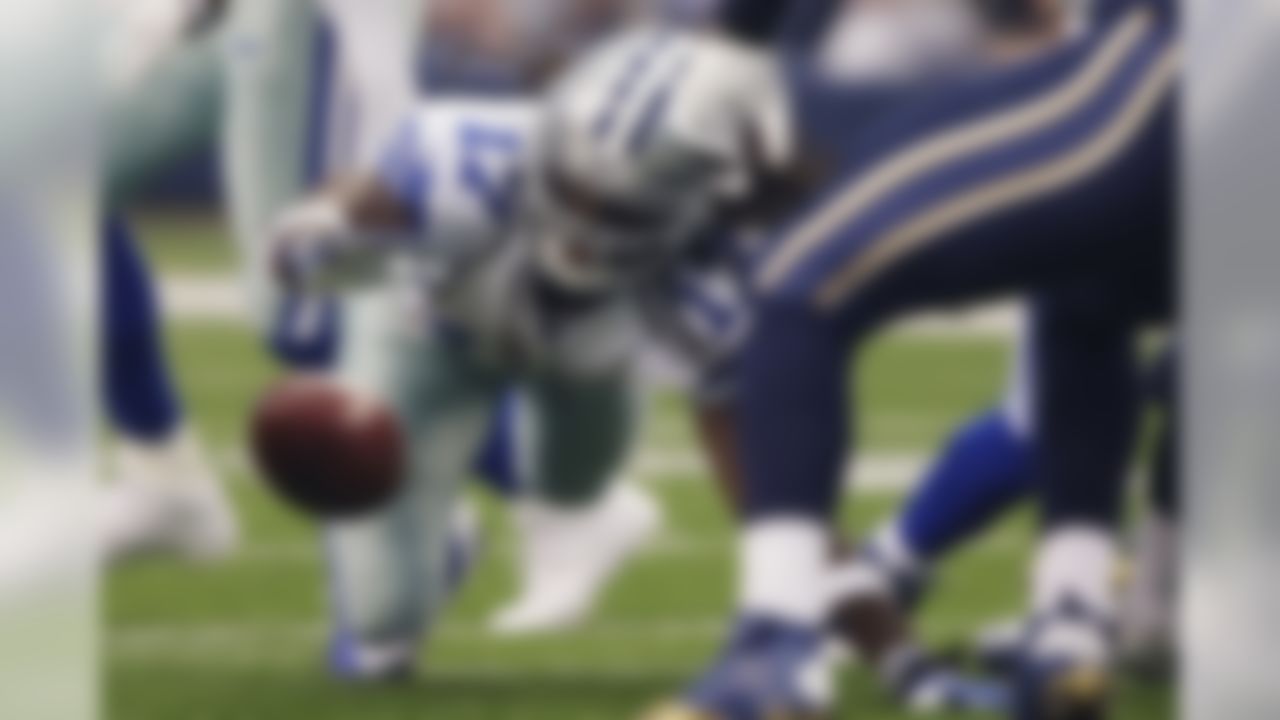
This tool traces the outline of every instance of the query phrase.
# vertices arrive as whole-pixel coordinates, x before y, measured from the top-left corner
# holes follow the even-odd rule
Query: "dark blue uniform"
[[[123,217],[113,217],[106,221],[102,230],[102,277],[103,388],[106,408],[116,430],[132,438],[156,443],[167,439],[182,421],[182,409],[176,393],[164,352],[162,330],[152,277]]]
[[[958,83],[884,114],[840,152],[845,170],[778,230],[754,273],[759,306],[757,326],[741,364],[749,515],[831,514],[850,433],[848,362],[867,334],[897,314],[924,306],[960,303],[1012,292],[1035,293],[1038,317],[1037,360],[1042,380],[1040,468],[1052,519],[1085,517],[1105,521],[1117,510],[1119,480],[1132,436],[1137,393],[1132,338],[1138,324],[1167,315],[1171,307],[1175,120],[1173,95],[1176,71],[1171,15],[1157,3],[1133,2],[1090,37],[1030,65]]]

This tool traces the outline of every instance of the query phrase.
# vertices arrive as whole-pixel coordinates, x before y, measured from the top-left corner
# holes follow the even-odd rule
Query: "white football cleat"
[[[156,445],[127,444],[121,447],[118,456],[120,480],[103,490],[98,509],[100,551],[103,561],[109,564],[144,555],[169,555],[197,561],[215,561],[230,555],[238,544],[239,527],[231,505],[199,442],[191,433],[183,431],[170,440]]]
[[[607,585],[630,559],[659,531],[662,523],[661,511],[652,497],[632,483],[615,484],[596,504],[580,509],[562,509],[540,501],[526,501],[516,508],[515,522],[519,546],[517,551],[521,588],[519,597],[492,616],[488,627],[496,634],[511,636],[552,632],[578,625],[590,615]]]

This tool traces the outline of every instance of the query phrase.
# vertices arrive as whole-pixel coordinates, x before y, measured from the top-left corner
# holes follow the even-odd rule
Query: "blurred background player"
[[[113,463],[117,479],[100,500],[100,536],[103,556],[108,562],[142,554],[174,553],[188,558],[216,560],[235,548],[238,532],[234,515],[216,472],[193,428],[189,427],[169,368],[155,284],[124,212],[146,182],[210,139],[215,127],[209,119],[217,106],[218,31],[227,3],[214,1],[152,2],[144,1],[112,4],[105,146],[107,165],[103,192],[107,215],[100,227],[102,366],[103,402],[116,443]]]

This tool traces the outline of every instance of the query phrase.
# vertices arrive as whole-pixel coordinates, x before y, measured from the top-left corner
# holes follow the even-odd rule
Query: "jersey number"
[[[521,138],[516,132],[499,127],[470,123],[461,126],[459,131],[461,151],[458,171],[461,184],[493,218],[505,222],[510,220],[515,210],[519,187],[519,180],[515,165],[520,151]]]

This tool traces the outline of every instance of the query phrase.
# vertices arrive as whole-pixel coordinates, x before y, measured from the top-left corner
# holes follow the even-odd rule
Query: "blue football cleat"
[[[416,638],[395,642],[383,642],[376,645],[362,642],[349,633],[340,630],[333,635],[328,648],[328,665],[331,676],[338,680],[349,683],[366,685],[395,684],[408,681],[413,677],[419,643]]]
[[[1016,680],[1016,693],[1013,720],[1105,720],[1110,692],[1108,672],[1097,665],[1060,661],[1029,660],[1020,668]]]
[[[413,677],[421,641],[415,636],[373,643],[361,640],[346,628],[339,626],[330,639],[327,655],[327,665],[331,676],[346,682],[364,684],[378,684],[403,682]],[[445,572],[446,591],[449,597],[456,596],[465,585],[484,550],[483,536],[478,517],[471,506],[461,503],[451,519],[449,542],[446,549]]]
[[[1015,699],[1013,717],[1017,720],[1106,720],[1110,695],[1110,674],[1107,664],[1115,628],[1107,617],[1098,613],[1077,598],[1067,597],[1054,610],[1033,619],[1028,628],[1024,653],[1015,677]]]
[[[727,647],[711,669],[677,701],[666,704],[645,715],[645,720],[816,720],[828,717],[834,700],[831,662],[825,650],[825,637],[820,629],[803,627],[771,619],[747,617],[740,620]]]
[[[1006,715],[1012,707],[1013,693],[1009,683],[965,674],[918,651],[907,651],[900,661],[891,663],[887,679],[894,695],[902,706],[915,714],[960,713],[974,713],[990,715]]]

